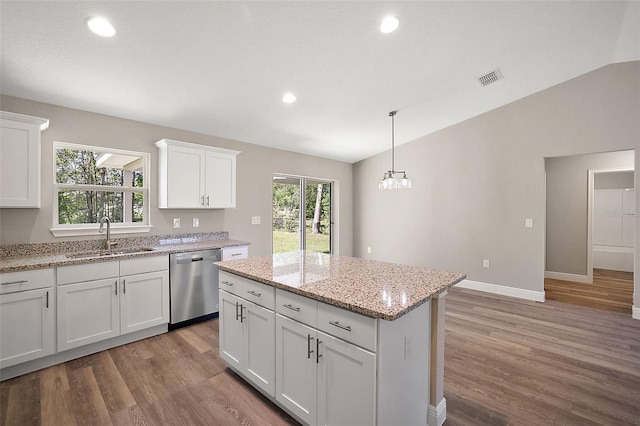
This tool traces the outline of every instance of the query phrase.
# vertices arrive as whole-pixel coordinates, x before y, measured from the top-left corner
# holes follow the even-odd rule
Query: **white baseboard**
[[[549,271],[545,271],[545,278],[558,279],[558,280],[569,281],[591,284],[593,283],[593,278],[588,276],[589,275],[584,275],[565,273]]]
[[[545,291],[534,291],[499,285],[469,280],[466,279],[455,285],[458,287],[481,291],[513,297],[530,300],[541,302],[545,301]]]
[[[639,307],[635,305],[632,308],[632,317],[633,319],[640,320],[640,307]]]
[[[446,419],[446,399],[443,397],[436,407],[429,405],[428,412],[427,426],[442,426]]]

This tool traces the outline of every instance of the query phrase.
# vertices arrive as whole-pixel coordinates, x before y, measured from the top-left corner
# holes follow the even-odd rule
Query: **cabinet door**
[[[63,285],[57,288],[57,326],[58,350],[62,351],[118,336],[120,332],[119,321],[119,308],[118,279],[114,278],[74,284]]]
[[[213,208],[235,208],[235,156],[227,155],[214,152],[206,152],[205,163],[206,176],[205,183],[206,198],[205,201],[206,207]]]
[[[375,425],[376,367],[374,354],[356,346],[330,336],[318,331],[320,359],[318,366],[318,425]]]
[[[280,315],[276,315],[276,400],[306,423],[310,425],[316,425],[316,398],[317,378],[316,341],[317,333],[314,329]]]
[[[23,207],[40,208],[40,130],[38,125],[3,119],[1,123],[0,142],[0,207]]]
[[[168,155],[167,190],[167,207],[172,208],[203,208],[204,186],[204,164],[202,151],[179,146],[170,146]]]
[[[275,393],[275,312],[247,301],[243,301],[243,308],[245,333],[245,346],[246,356],[243,371],[251,381],[269,395],[273,397]]]
[[[54,354],[54,323],[53,292],[52,288],[41,289],[0,295],[0,369],[49,355]]]
[[[169,271],[159,271],[150,273],[125,276],[120,279],[121,294],[120,299],[120,333],[124,334],[144,329],[169,322]]]
[[[244,339],[243,332],[244,318],[240,321],[240,308],[242,304],[242,299],[223,291],[220,291],[220,303],[219,322],[220,326],[219,333],[219,347],[220,357],[239,371],[242,371],[244,346]]]

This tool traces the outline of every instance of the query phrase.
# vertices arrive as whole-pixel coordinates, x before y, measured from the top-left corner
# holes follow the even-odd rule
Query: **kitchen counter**
[[[431,298],[467,277],[463,274],[362,259],[358,258],[337,256],[307,251],[297,251],[217,263],[220,269],[247,278],[372,317],[387,320],[394,320],[424,303]]]
[[[224,232],[212,233],[190,234],[181,235],[136,237],[114,239],[118,244],[112,251],[123,250],[142,247],[154,250],[103,256],[73,258],[68,256],[86,253],[100,253],[104,240],[94,240],[68,241],[55,243],[30,244],[6,246],[0,246],[0,273],[5,273],[60,266],[91,263],[100,261],[117,260],[166,254],[249,245],[250,243],[243,241],[228,239],[228,233]]]

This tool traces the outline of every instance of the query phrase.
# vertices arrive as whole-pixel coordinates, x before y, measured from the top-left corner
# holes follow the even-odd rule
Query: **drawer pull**
[[[333,326],[337,327],[350,332],[351,331],[351,327],[348,325],[343,325],[338,322],[339,321],[331,322],[330,320],[329,324]]]
[[[283,304],[283,308],[284,307],[297,312],[300,312],[300,308],[299,307],[295,307],[290,304]]]
[[[19,281],[14,281],[1,283],[1,285],[5,285],[20,284],[26,283],[29,281],[27,280],[17,280]]]
[[[237,256],[241,256],[243,254],[241,253],[232,253],[231,256],[233,257]]]
[[[49,291],[47,291],[46,294],[46,307],[48,310],[49,306]]]
[[[222,284],[229,286],[233,286],[234,284],[230,282],[226,281],[222,281]]]
[[[311,342],[314,338],[309,334],[308,335],[308,342],[307,340],[308,346],[308,359],[311,359],[311,355],[314,351],[311,348]]]
[[[123,279],[123,294],[126,294],[126,280]]]
[[[117,279],[114,283],[115,293],[116,296],[118,293],[118,282]]]
[[[261,293],[256,293],[255,291],[251,290],[250,290],[246,292],[256,297],[261,297]]]

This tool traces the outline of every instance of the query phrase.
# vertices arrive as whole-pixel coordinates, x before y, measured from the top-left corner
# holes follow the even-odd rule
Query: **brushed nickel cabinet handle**
[[[330,320],[329,324],[336,327],[340,328],[347,331],[351,331],[351,327],[348,325],[343,325],[338,322],[339,321],[331,322]]]
[[[45,305],[48,310],[49,306],[49,291],[47,291],[46,294],[46,300]]]
[[[0,284],[2,285],[6,285],[19,284],[26,283],[29,281],[27,280],[17,280],[19,281],[4,282]]]
[[[283,308],[284,307],[297,312],[300,312],[300,308],[299,307],[295,307],[290,304],[283,304]]]
[[[319,362],[319,358],[322,357],[319,350],[319,345],[323,342],[318,339],[316,339],[316,361],[317,365]]]
[[[261,293],[256,293],[255,291],[251,290],[250,290],[246,292],[256,297],[261,297]]]
[[[307,345],[308,355],[308,359],[311,359],[311,354],[314,352],[311,348],[311,342],[314,338],[309,334],[308,335]]]
[[[230,282],[226,281],[222,281],[222,284],[229,286],[233,286],[234,284]]]
[[[123,294],[126,294],[126,280],[123,279]]]
[[[118,293],[118,281],[116,280],[114,284],[115,291],[115,295],[119,294]]]
[[[207,195],[206,200],[206,205],[209,206],[210,204],[210,197],[211,196]]]

